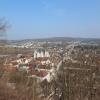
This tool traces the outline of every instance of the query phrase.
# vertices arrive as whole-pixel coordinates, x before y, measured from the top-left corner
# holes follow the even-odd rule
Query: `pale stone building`
[[[44,57],[48,58],[50,57],[50,56],[49,52],[42,48],[39,48],[35,50],[33,55],[34,57],[34,59],[39,58],[46,58]]]

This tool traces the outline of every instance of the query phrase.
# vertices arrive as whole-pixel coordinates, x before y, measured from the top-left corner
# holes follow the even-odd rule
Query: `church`
[[[39,48],[35,50],[33,55],[34,57],[34,59],[41,58],[49,58],[50,56],[49,52],[43,48]]]

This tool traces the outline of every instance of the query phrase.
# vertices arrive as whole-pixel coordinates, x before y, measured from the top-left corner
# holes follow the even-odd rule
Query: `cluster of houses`
[[[34,76],[44,77],[45,76],[48,74],[48,70],[50,70],[54,65],[54,64],[51,60],[50,53],[46,50],[43,48],[39,48],[35,50],[34,51],[34,52],[30,54],[29,53],[27,54],[18,54],[17,56],[13,57],[8,57],[6,60],[4,66],[5,64],[4,70],[8,72],[24,71],[25,71],[31,75]]]
[[[55,75],[56,71],[61,71],[59,70],[62,62],[60,61],[65,60],[66,60],[70,59],[71,61],[70,55],[74,48],[74,45],[71,45],[67,46],[66,50],[68,49],[68,51],[65,51],[63,55],[63,51],[62,53],[63,50],[62,47],[46,48],[44,49],[43,47],[39,47],[33,50],[35,51],[30,53],[30,50],[29,53],[18,54],[12,57],[10,56],[11,57],[7,57],[7,58],[4,65],[5,65],[4,70],[7,72],[13,73],[19,71],[23,71],[27,72],[29,76],[33,77],[37,77],[41,78],[46,79],[49,81],[51,80],[50,77],[54,78],[53,77],[57,75]]]

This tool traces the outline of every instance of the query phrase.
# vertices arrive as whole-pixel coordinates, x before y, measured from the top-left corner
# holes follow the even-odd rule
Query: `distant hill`
[[[8,41],[6,40],[0,40],[0,46],[2,46],[8,44]]]
[[[35,39],[31,39],[17,40],[12,40],[9,42],[14,43],[20,43],[32,41],[45,42],[43,41],[51,42],[55,42],[60,41],[64,42],[64,41],[68,42],[72,42],[73,40],[73,42],[78,41],[86,43],[84,42],[88,43],[92,43],[91,42],[100,44],[100,39],[92,38],[79,38],[65,37],[53,37],[51,38],[47,38]]]

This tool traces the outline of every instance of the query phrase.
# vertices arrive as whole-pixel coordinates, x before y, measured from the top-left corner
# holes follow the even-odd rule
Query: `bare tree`
[[[7,28],[8,28],[8,24],[6,20],[4,19],[6,18],[1,18],[0,21],[0,33],[5,32],[6,32]]]
[[[7,44],[7,36],[6,31],[8,30],[9,26],[7,20],[3,17],[4,18],[0,18],[0,45],[2,45],[3,46],[6,42]]]

